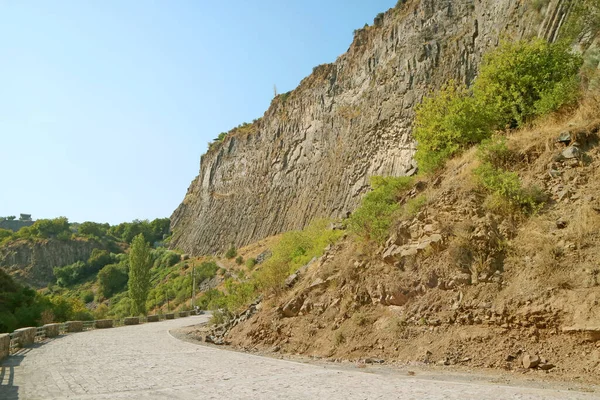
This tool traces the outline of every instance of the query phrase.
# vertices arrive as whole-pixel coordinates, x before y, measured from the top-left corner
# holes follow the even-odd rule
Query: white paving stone
[[[595,394],[461,382],[443,382],[394,374],[379,374],[298,363],[221,350],[181,341],[170,336],[168,330],[202,322],[207,317],[200,316],[155,323],[78,333],[60,337],[29,351],[22,357],[11,357],[2,364],[0,400],[20,399],[225,399],[400,399],[405,400],[422,399],[512,399],[516,400],[543,399],[588,399],[599,398]]]

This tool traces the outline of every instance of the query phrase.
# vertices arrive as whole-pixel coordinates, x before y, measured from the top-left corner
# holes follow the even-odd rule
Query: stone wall
[[[4,334],[0,334],[0,361],[9,355],[10,351],[10,335],[6,333]]]
[[[565,7],[564,0],[553,0],[538,12],[521,0],[452,1],[448,0],[412,0],[397,9],[388,10],[376,26],[357,30],[351,47],[333,63],[319,66],[291,93],[276,97],[262,118],[251,125],[230,132],[224,141],[211,147],[201,159],[199,175],[191,184],[183,201],[170,218],[174,234],[170,246],[195,255],[220,252],[232,243],[238,247],[281,232],[302,228],[317,217],[341,218],[354,210],[369,187],[369,178],[374,175],[409,175],[415,172],[412,126],[415,107],[426,94],[452,79],[467,84],[474,79],[483,54],[498,44],[501,37],[517,39],[539,35],[552,40],[562,19],[556,17]]]

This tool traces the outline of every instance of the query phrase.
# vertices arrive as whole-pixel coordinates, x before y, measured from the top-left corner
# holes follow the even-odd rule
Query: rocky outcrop
[[[448,0],[416,0],[406,2],[378,17],[375,25],[358,30],[348,51],[331,64],[321,65],[292,92],[277,96],[263,117],[252,124],[232,131],[222,143],[215,145],[202,157],[199,176],[192,182],[182,203],[172,215],[171,223],[174,234],[171,245],[195,255],[220,251],[232,243],[241,246],[280,232],[301,228],[317,217],[344,217],[358,205],[361,197],[369,189],[369,177],[375,175],[407,175],[416,172],[413,156],[415,145],[410,132],[415,108],[424,95],[452,79],[468,83],[474,78],[483,54],[498,43],[501,37],[521,38],[538,35],[553,41],[567,9],[563,0],[554,0],[537,11],[521,0],[452,1]]]
[[[72,264],[78,261],[87,261],[94,248],[105,248],[99,242],[84,239],[68,240],[47,239],[34,241],[20,240],[0,247],[0,268],[3,268],[16,279],[31,286],[39,288],[44,287],[54,280],[53,268]]]

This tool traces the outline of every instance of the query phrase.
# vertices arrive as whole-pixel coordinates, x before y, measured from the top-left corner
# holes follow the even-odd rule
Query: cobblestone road
[[[23,356],[13,356],[3,362],[0,377],[0,400],[57,399],[330,399],[461,399],[588,399],[599,398],[593,393],[549,391],[538,389],[458,382],[442,382],[395,374],[374,374],[357,370],[341,370],[314,365],[296,363],[215,349],[177,340],[167,332],[171,329],[201,322],[205,317],[199,316],[143,325],[85,332],[64,336],[27,351]]]

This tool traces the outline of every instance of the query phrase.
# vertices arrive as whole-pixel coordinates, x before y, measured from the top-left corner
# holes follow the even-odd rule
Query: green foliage
[[[474,83],[473,90],[475,97],[493,113],[495,126],[499,127],[510,126],[520,126],[536,117],[555,110],[574,101],[578,95],[578,87],[577,74],[582,64],[582,57],[571,52],[568,46],[563,43],[551,44],[543,40],[504,42],[499,48],[485,56],[478,76]]]
[[[205,310],[212,309],[216,308],[212,305],[220,304],[220,298],[224,296],[222,292],[216,289],[210,289],[202,294],[197,300],[196,304],[200,309]]]
[[[199,266],[195,267],[196,282],[200,283],[213,278],[216,276],[217,271],[219,268],[215,262],[204,262]]]
[[[89,303],[93,301],[94,299],[94,295],[93,291],[89,290],[87,290],[81,293],[81,300],[85,303]]]
[[[244,262],[244,260],[242,256],[238,256],[235,261],[237,265],[242,265]]]
[[[7,273],[0,269],[0,332],[11,332],[18,328],[28,326],[37,326],[43,323],[52,322],[63,322],[69,320],[86,320],[92,318],[90,314],[83,303],[79,298],[73,298],[69,299],[61,296],[54,296],[50,297],[44,296],[29,288],[26,288],[15,282]],[[47,320],[42,319],[43,315]]]
[[[251,270],[256,266],[257,262],[255,258],[250,258],[248,259],[247,259],[245,264],[249,271],[250,270]]]
[[[56,237],[62,233],[68,233],[70,238],[71,231],[70,230],[70,225],[67,218],[63,217],[52,219],[44,219],[38,220],[30,227],[30,231],[33,236],[40,238],[49,238]]]
[[[390,227],[392,223],[393,217],[399,208],[399,198],[403,192],[412,186],[413,179],[409,177],[371,177],[371,185],[373,190],[364,197],[360,206],[351,216],[349,222],[349,226],[350,230],[367,239],[382,243],[387,238]]]
[[[237,251],[235,247],[233,246],[231,246],[227,251],[225,254],[225,257],[229,259],[231,259],[237,256]]]
[[[279,291],[283,289],[285,279],[293,272],[302,266],[307,264],[312,258],[320,256],[328,245],[335,243],[343,233],[342,231],[329,229],[330,222],[326,220],[315,220],[304,231],[292,231],[284,233],[279,241],[272,251],[272,256],[263,263],[261,269],[256,272],[255,277],[258,288],[264,291]]]
[[[170,232],[170,221],[167,217],[160,219],[156,219],[151,222],[147,220],[137,220],[127,223],[122,223],[118,225],[110,227],[109,233],[119,239],[127,243],[132,243],[132,241],[137,235],[142,234],[145,240],[151,244],[154,244],[163,240]]]
[[[129,273],[128,288],[129,296],[132,300],[133,314],[146,314],[146,302],[150,288],[150,269],[152,265],[152,260],[149,245],[144,238],[144,234],[140,233],[133,239],[129,255]]]
[[[503,43],[499,48],[485,56],[478,76],[474,82],[472,92],[464,87],[457,87],[452,81],[434,95],[426,98],[416,109],[414,135],[417,142],[417,150],[415,157],[422,172],[430,172],[442,166],[446,160],[465,149],[490,137],[493,130],[520,126],[536,117],[550,113],[565,105],[572,104],[579,96],[578,72],[583,62],[580,56],[572,53],[564,43],[551,44],[541,40]]]
[[[465,87],[457,86],[454,82],[450,82],[433,96],[424,98],[422,103],[416,107],[414,134],[417,145],[417,150],[415,158],[421,171],[430,172],[442,166],[446,159],[491,135],[491,123],[489,114],[485,112],[486,108],[475,99]]]
[[[77,230],[80,235],[82,235],[99,239],[106,236],[110,227],[110,225],[106,223],[103,224],[87,221],[79,225]]]
[[[9,230],[3,229],[0,228],[0,244],[2,244],[5,240],[9,240],[12,238],[13,234],[13,232]]]
[[[427,199],[425,195],[421,195],[407,201],[403,209],[403,213],[405,216],[412,217],[416,216],[423,206],[427,203]]]
[[[111,264],[107,265],[101,269],[97,276],[99,294],[105,298],[110,298],[122,291],[127,287],[128,277],[128,272],[126,263],[123,262],[118,264]]]
[[[82,279],[87,275],[87,267],[85,262],[80,261],[76,262],[76,263],[61,267],[54,267],[53,271],[56,281],[59,286],[66,287],[71,286]]]
[[[477,152],[477,156],[482,163],[489,163],[495,168],[509,168],[516,160],[516,156],[514,152],[508,148],[507,144],[506,137],[502,136],[495,136],[485,140],[478,146]]]
[[[503,199],[515,208],[520,210],[527,214],[536,213],[543,205],[545,197],[541,191],[534,187],[524,189],[518,175],[505,169],[514,159],[514,154],[507,148],[505,137],[496,137],[482,143],[478,149],[478,157],[482,163],[474,172],[480,183],[487,191],[498,198]]]
[[[177,264],[181,260],[181,256],[177,253],[166,249],[162,247],[152,251],[152,258],[154,259],[153,268],[158,269],[167,269]]]
[[[92,250],[92,252],[87,262],[87,269],[89,273],[95,273],[101,270],[105,266],[114,262],[114,257],[107,250],[103,250],[96,248]]]

